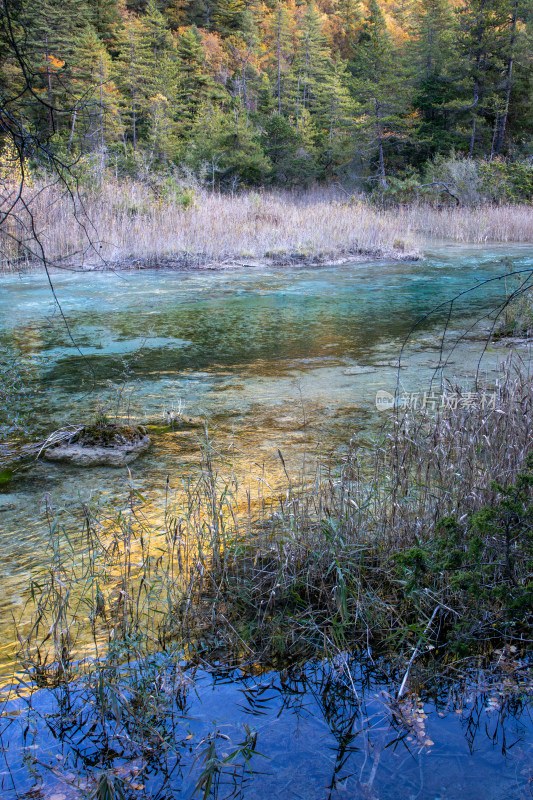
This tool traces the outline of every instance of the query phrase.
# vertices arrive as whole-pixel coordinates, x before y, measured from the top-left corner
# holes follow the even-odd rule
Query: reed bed
[[[0,198],[0,209],[12,209],[0,231],[0,269],[8,271],[32,268],[46,260],[50,265],[79,268],[194,267],[216,267],[241,264],[253,266],[264,263],[280,265],[328,263],[372,257],[400,260],[420,258],[425,238],[431,237],[465,243],[533,243],[533,206],[525,204],[519,205],[440,206],[416,203],[396,208],[380,208],[367,201],[364,195],[348,196],[335,187],[300,192],[245,191],[234,195],[215,193],[171,181],[120,181],[110,178],[104,183],[71,191],[60,183],[35,182],[24,190],[22,198],[17,199],[17,187],[4,186]]]
[[[164,523],[155,530],[143,515],[143,499],[131,488],[127,510],[86,509],[82,544],[72,548],[76,533],[63,530],[50,518],[51,566],[46,575],[35,576],[19,635],[21,660],[32,679],[42,683],[65,680],[84,653],[109,654],[116,663],[163,650],[181,653],[183,657],[227,663],[278,664],[337,654],[353,647],[378,647],[401,659],[430,646],[449,657],[493,647],[495,640],[531,644],[533,476],[531,415],[533,400],[531,376],[508,365],[486,403],[471,404],[456,386],[448,388],[459,401],[433,413],[393,415],[379,441],[369,450],[359,451],[355,443],[339,470],[318,468],[312,488],[288,474],[284,493],[241,502],[235,478],[221,479],[210,442],[205,443],[202,469],[183,486],[178,499],[169,497]]]
[[[0,233],[1,243],[0,268],[6,271],[33,267],[46,259],[50,265],[80,268],[201,267],[232,265],[329,263],[367,257],[401,260],[421,257],[423,238],[432,237],[467,243],[533,243],[533,207],[529,205],[450,207],[417,204],[390,209],[379,208],[365,200],[364,195],[348,197],[334,187],[300,193],[260,191],[226,195],[171,183],[110,180],[98,187],[71,192],[59,184],[34,183],[17,202],[15,191],[4,188],[0,208],[16,202]]]
[[[417,244],[408,227],[394,212],[383,211],[359,201],[347,202],[334,192],[311,192],[302,195],[266,192],[246,192],[232,196],[197,190],[168,189],[137,182],[110,181],[98,189],[72,195],[56,186],[36,186],[26,191],[27,206],[34,218],[18,203],[2,233],[3,269],[21,268],[41,262],[44,253],[50,264],[78,267],[135,266],[167,266],[186,267],[265,262],[278,264],[317,263],[356,258],[362,255],[400,259],[418,256]]]
[[[430,205],[414,205],[402,208],[401,217],[408,228],[416,234],[465,243],[483,244],[488,243],[520,243],[533,244],[533,204],[503,205],[481,205],[473,207],[437,207]]]

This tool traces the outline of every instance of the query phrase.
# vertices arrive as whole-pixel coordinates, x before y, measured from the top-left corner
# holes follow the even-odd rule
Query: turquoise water
[[[38,365],[38,398],[33,421],[40,436],[64,424],[87,422],[101,406],[111,416],[155,424],[152,449],[130,467],[132,478],[154,509],[162,506],[167,474],[175,482],[199,462],[198,431],[163,428],[168,415],[179,411],[208,423],[211,437],[219,453],[221,468],[253,483],[261,474],[273,490],[286,480],[276,451],[282,450],[290,472],[297,475],[305,455],[309,470],[316,459],[341,453],[351,435],[365,443],[382,419],[374,404],[377,390],[394,391],[399,377],[399,391],[422,394],[440,359],[439,338],[449,310],[445,306],[418,326],[403,354],[401,370],[396,369],[399,351],[413,325],[432,308],[484,280],[513,269],[533,268],[533,248],[471,248],[447,245],[436,249],[418,263],[370,262],[331,268],[269,269],[194,272],[146,271],[111,273],[58,273],[53,279],[69,329],[56,308],[44,275],[0,276],[0,343]],[[129,475],[125,469],[97,468],[86,471],[38,461],[0,490],[1,547],[0,582],[6,588],[0,598],[0,628],[13,609],[21,605],[31,572],[43,563],[47,526],[43,518],[44,500],[57,514],[73,512],[95,495],[122,498]],[[482,345],[474,336],[451,349],[460,332],[503,300],[506,282],[497,280],[459,299],[454,305],[445,352],[450,356],[445,374],[471,386]],[[507,352],[499,346],[490,348],[481,365],[481,374],[489,373]],[[488,321],[482,318],[478,333],[487,329]]]
[[[524,268],[533,264],[533,251],[525,248],[484,250],[448,247],[429,255],[425,261],[409,264],[379,262],[331,268],[208,272],[63,273],[53,277],[70,333],[52,300],[45,278],[37,275],[0,278],[0,342],[41,360],[41,385],[46,391],[39,421],[45,426],[82,420],[101,403],[113,414],[119,399],[119,414],[127,413],[124,394],[117,398],[117,391],[124,385],[131,415],[144,419],[160,418],[163,411],[181,402],[189,414],[243,419],[250,411],[293,404],[300,392],[290,385],[299,380],[307,403],[327,411],[350,400],[364,408],[373,405],[372,387],[392,385],[386,363],[397,357],[400,346],[412,325],[435,305],[509,267]],[[465,318],[486,310],[505,295],[503,280],[465,296],[455,304],[452,327],[464,326]],[[418,348],[407,349],[405,365],[431,365],[427,352],[435,347],[434,332],[440,329],[448,311],[444,307],[418,329]],[[359,379],[352,370],[362,367],[375,377]],[[405,373],[403,380],[413,386],[420,376]]]
[[[0,342],[37,365],[39,397],[34,422],[39,435],[68,423],[84,423],[102,406],[110,416],[152,424],[153,448],[130,467],[133,483],[145,496],[147,515],[157,520],[164,503],[166,477],[173,488],[199,464],[199,431],[166,424],[168,411],[206,420],[218,455],[217,468],[223,473],[233,471],[242,485],[279,488],[286,480],[276,451],[282,450],[290,474],[297,475],[304,459],[311,475],[316,462],[341,455],[350,437],[368,443],[383,418],[374,405],[377,390],[423,393],[441,360],[440,336],[449,313],[446,305],[419,325],[405,347],[399,371],[397,357],[414,323],[440,303],[507,270],[533,268],[533,248],[491,248],[442,246],[416,264],[373,262],[331,268],[206,272],[60,273],[53,278],[70,334],[52,300],[45,279],[39,275],[0,278]],[[337,797],[428,799],[528,797],[532,732],[527,704],[512,694],[492,703],[491,685],[421,687],[429,738],[436,744],[423,746],[391,718],[383,694],[395,682],[375,669],[352,674],[359,700],[347,688],[347,673],[310,666],[307,673],[288,679],[276,672],[239,682],[234,675],[214,678],[202,674],[187,706],[193,738],[179,741],[170,760],[171,778],[155,760],[147,777],[142,778],[153,798],[190,797],[199,769],[193,765],[199,741],[219,730],[221,751],[242,739],[242,720],[258,729],[257,749],[268,758],[253,757],[254,777],[241,768],[237,789],[228,784],[219,796],[328,798]],[[45,502],[59,519],[76,526],[81,503],[102,496],[123,504],[130,476],[126,469],[96,468],[84,471],[39,461],[20,472],[0,492],[0,675],[8,676],[12,667],[12,615],[21,616],[30,579],[47,565]],[[479,367],[488,313],[504,300],[506,287],[504,280],[486,284],[455,302],[443,351],[448,358],[445,375],[471,387],[476,371],[490,380],[509,349],[501,344],[489,347]],[[86,731],[74,698],[70,725],[60,726],[64,698],[44,693],[35,700],[49,726],[25,732],[17,700],[0,744],[18,756],[25,746],[69,759],[64,767],[91,774],[97,767],[90,736],[79,744]],[[8,758],[0,769],[0,795],[10,800],[33,788],[25,767]],[[46,774],[43,798],[61,794],[65,787]],[[480,324],[464,339],[459,336],[477,319]],[[516,344],[522,356],[529,357],[528,349]],[[122,764],[120,752],[109,765]],[[265,700],[251,706],[251,696]]]

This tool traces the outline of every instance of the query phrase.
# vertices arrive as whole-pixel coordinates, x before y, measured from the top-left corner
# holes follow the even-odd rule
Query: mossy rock
[[[43,454],[44,458],[49,461],[68,463],[77,466],[105,466],[120,467],[129,464],[149,448],[151,441],[144,426],[122,425],[111,423],[97,424],[83,427],[70,441],[48,448]]]
[[[5,486],[11,482],[13,478],[13,470],[9,468],[5,468],[0,470],[0,487]]]

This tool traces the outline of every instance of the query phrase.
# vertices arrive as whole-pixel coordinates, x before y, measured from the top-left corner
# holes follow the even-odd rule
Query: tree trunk
[[[277,83],[278,105],[278,113],[281,114],[281,26],[282,12],[281,1],[278,4],[278,26],[277,49]]]
[[[379,113],[379,105],[376,99],[375,104],[376,133],[378,145],[379,165],[379,175],[380,183],[385,189],[387,186],[386,174],[383,143],[383,138]]]
[[[50,57],[48,45],[48,38],[46,34],[45,39],[45,47],[46,67],[47,89],[48,111],[48,118],[49,130],[51,134],[55,132],[55,126],[53,114],[53,97],[51,77],[50,66]]]
[[[480,14],[477,20],[478,24],[477,47],[475,59],[475,69],[476,71],[474,81],[472,110],[472,128],[469,147],[469,157],[473,157],[477,128],[477,106],[479,101],[481,90],[481,86],[479,78],[479,72],[481,67],[483,52],[483,40],[485,0],[480,5]]]
[[[518,11],[518,0],[514,1],[511,23],[511,33],[510,46],[505,86],[505,92],[504,109],[501,118],[497,136],[494,147],[494,152],[497,156],[501,151],[505,137],[512,87],[512,83],[514,64],[514,52],[516,37],[516,31]]]

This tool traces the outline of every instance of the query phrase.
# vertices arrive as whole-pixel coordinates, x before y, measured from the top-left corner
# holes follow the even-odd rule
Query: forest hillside
[[[233,189],[244,186],[303,187],[322,181],[409,200],[414,190],[444,192],[458,185],[466,198],[471,189],[487,200],[528,201],[533,193],[533,105],[532,60],[533,11],[528,0],[189,0],[21,0],[3,17],[0,35],[0,83],[4,112],[24,121],[26,131],[69,163],[78,159],[79,175],[109,170],[118,178],[182,171],[212,188]],[[24,155],[33,158],[28,136]]]

